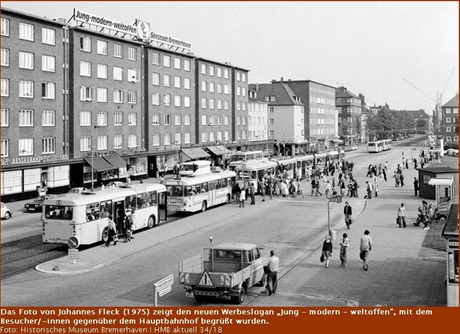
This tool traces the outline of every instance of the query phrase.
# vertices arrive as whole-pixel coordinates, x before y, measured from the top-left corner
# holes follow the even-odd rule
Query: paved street
[[[408,184],[403,188],[395,188],[391,177],[386,184],[382,180],[380,196],[367,201],[363,199],[364,178],[368,163],[389,163],[391,175],[403,152],[410,157],[411,147],[394,147],[392,151],[371,155],[365,152],[353,152],[346,157],[355,162],[355,175],[360,185],[360,197],[349,200],[354,210],[355,221],[348,233],[351,242],[347,268],[340,268],[338,256],[338,239],[345,230],[342,214],[343,204],[331,204],[331,222],[337,233],[331,265],[327,270],[319,261],[321,245],[327,230],[327,214],[325,198],[309,196],[309,183],[303,182],[305,199],[278,198],[262,203],[258,197],[257,205],[239,208],[234,204],[226,205],[145,231],[136,234],[133,242],[106,248],[98,245],[82,251],[76,264],[71,264],[66,257],[38,265],[38,270],[31,270],[5,279],[2,283],[2,304],[6,306],[15,305],[114,305],[153,305],[152,283],[172,273],[176,278],[171,292],[160,299],[160,305],[197,305],[195,301],[184,296],[184,290],[177,283],[177,264],[179,260],[199,253],[202,247],[209,244],[209,236],[213,236],[214,243],[229,242],[248,242],[260,245],[268,255],[269,249],[275,249],[281,260],[277,293],[270,297],[258,294],[264,289],[258,286],[250,290],[245,304],[252,306],[291,305],[305,306],[386,305],[402,306],[417,305],[433,306],[446,304],[445,271],[445,253],[421,247],[426,231],[412,226],[420,199],[413,196],[411,181],[416,174],[414,169],[403,170]],[[358,255],[358,241],[364,230],[369,229],[375,245],[370,254],[369,272],[363,271]],[[408,229],[399,229],[395,223],[396,211],[401,201],[406,204],[408,215]],[[229,305],[229,300],[208,300],[205,305]]]

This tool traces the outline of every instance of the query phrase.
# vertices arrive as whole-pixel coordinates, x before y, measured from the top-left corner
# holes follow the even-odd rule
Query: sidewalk
[[[446,274],[446,253],[421,247],[427,231],[413,225],[421,198],[414,196],[412,182],[417,173],[413,168],[403,171],[407,184],[401,188],[395,188],[393,179],[389,178],[386,184],[382,178],[380,195],[367,201],[367,210],[359,217],[355,219],[349,231],[344,228],[337,230],[337,237],[334,243],[333,255],[328,270],[319,260],[321,253],[320,248],[294,268],[283,268],[283,259],[281,259],[281,270],[278,274],[278,290],[274,296],[260,295],[249,306],[280,306],[284,305],[317,306],[445,306],[447,302],[447,294],[444,282]],[[359,241],[365,229],[368,229],[373,240],[373,247],[369,257],[369,270],[364,272],[359,255]],[[339,257],[339,239],[345,231],[350,239],[347,267],[341,269]],[[396,213],[401,201],[406,204],[406,212],[407,228],[398,228],[396,221]],[[361,177],[361,189],[365,183]]]

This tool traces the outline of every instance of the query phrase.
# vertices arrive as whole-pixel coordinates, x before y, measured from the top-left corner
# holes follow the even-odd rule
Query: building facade
[[[339,137],[344,140],[345,145],[353,145],[360,142],[362,129],[361,121],[362,107],[362,102],[361,98],[352,93],[346,87],[338,87],[336,90],[336,106],[338,110],[338,121]]]
[[[116,27],[104,25],[107,20],[89,20],[88,24],[82,22],[81,13],[75,9],[71,22],[49,20],[24,13],[2,8],[2,121],[2,150],[1,195],[25,193],[43,187],[64,191],[70,187],[100,185],[116,180],[154,176],[173,168],[178,162],[204,158],[215,158],[203,150],[211,148],[210,152],[220,152],[221,159],[228,151],[223,145],[234,150],[248,148],[248,70],[242,68],[197,57],[191,53],[191,44],[174,39],[170,44],[154,40],[159,35],[152,33],[149,39],[143,22],[141,38],[137,27],[121,24]]]
[[[458,145],[458,95],[454,97],[441,107],[442,111],[442,121],[441,119],[442,127],[441,125],[442,131],[442,136],[444,140],[445,144],[453,143]]]

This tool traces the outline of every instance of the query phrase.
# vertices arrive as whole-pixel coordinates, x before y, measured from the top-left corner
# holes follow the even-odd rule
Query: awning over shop
[[[93,158],[85,158],[84,160],[90,165],[98,172],[106,171],[107,170],[111,170],[117,167],[115,167],[108,163],[107,161],[100,157],[95,157]]]
[[[114,167],[117,168],[126,168],[127,166],[127,164],[125,160],[123,159],[118,155],[107,155],[109,156],[104,156],[103,159],[105,160]]]
[[[431,185],[447,186],[451,186],[453,183],[453,179],[451,178],[444,178],[446,179],[438,178],[433,178],[429,180],[428,184]]]
[[[205,152],[202,148],[185,148],[187,149],[182,149],[181,152],[188,157],[193,160],[197,159],[208,158],[209,156],[209,154]]]
[[[217,146],[212,146],[205,148],[208,150],[213,154],[218,156],[219,155],[225,156],[231,154],[231,151],[226,148],[226,147],[219,145]]]

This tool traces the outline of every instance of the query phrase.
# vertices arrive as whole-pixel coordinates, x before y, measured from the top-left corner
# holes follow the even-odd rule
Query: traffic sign
[[[68,247],[74,249],[78,248],[79,244],[80,246],[80,241],[78,237],[74,236],[73,236],[69,238],[67,244],[68,242]]]
[[[78,259],[79,257],[79,253],[78,249],[68,249],[68,258],[71,259]]]
[[[168,287],[159,291],[158,292],[159,297],[161,297],[166,294],[172,290],[171,286],[168,286]]]
[[[169,288],[167,287],[171,287],[174,281],[173,274],[172,274],[168,276],[153,284],[155,285],[156,291],[160,291]]]

